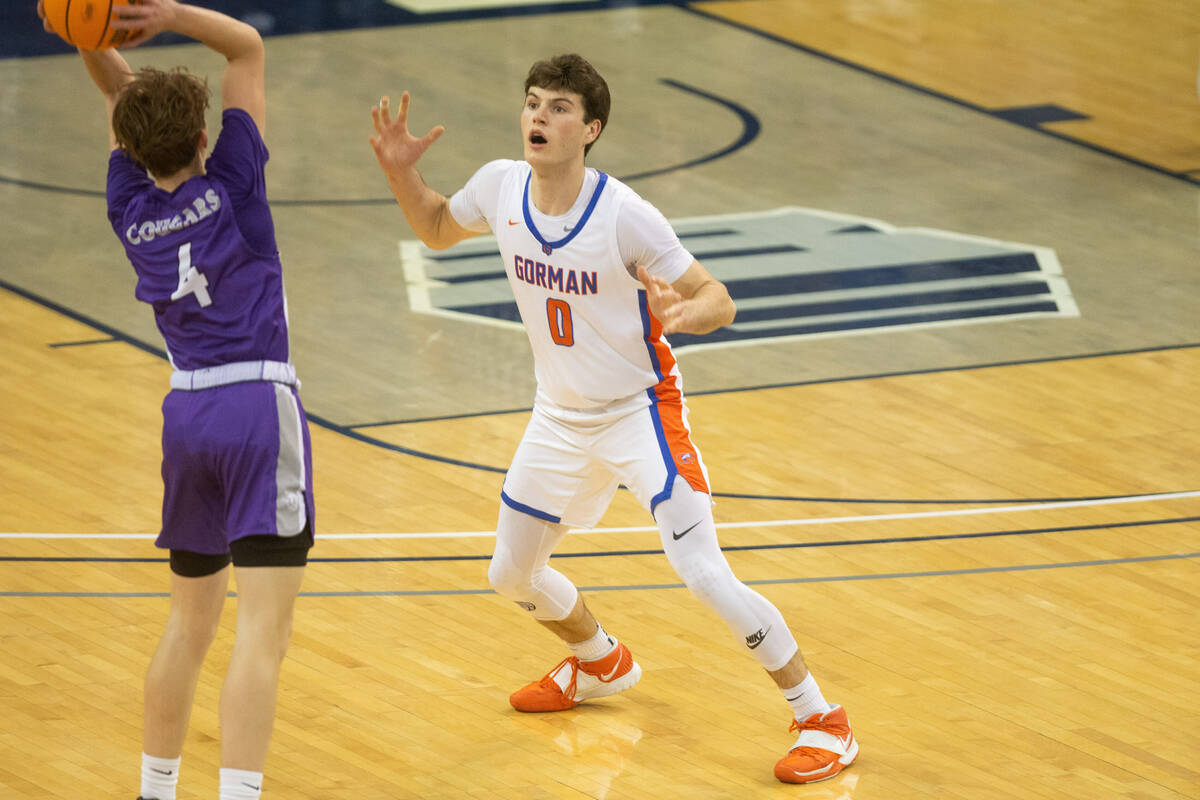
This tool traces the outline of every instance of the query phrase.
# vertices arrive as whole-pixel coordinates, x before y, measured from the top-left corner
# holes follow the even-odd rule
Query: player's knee
[[[706,605],[712,608],[719,607],[721,597],[729,593],[736,580],[725,564],[717,564],[707,559],[691,558],[671,563],[677,573],[691,594]]]
[[[209,614],[189,614],[179,613],[170,615],[164,635],[170,646],[186,653],[191,661],[202,660],[216,637],[219,629],[220,616]]]
[[[532,570],[520,567],[507,557],[497,554],[490,560],[488,574],[489,585],[499,594],[509,599],[517,601],[527,600],[534,591]]]

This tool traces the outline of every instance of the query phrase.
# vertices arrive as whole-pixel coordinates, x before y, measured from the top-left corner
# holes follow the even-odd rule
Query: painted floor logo
[[[734,324],[702,337],[675,334],[669,338],[676,349],[750,344],[767,340],[860,334],[897,329],[964,324],[1046,316],[1075,317],[1080,316],[1053,249],[925,228],[897,228],[880,221],[810,209],[789,207],[765,212],[688,219],[672,222],[683,243],[713,275],[725,283],[739,308]],[[493,238],[465,241],[448,253],[432,251],[415,242],[402,242],[401,254],[412,310],[519,328],[520,320]]]

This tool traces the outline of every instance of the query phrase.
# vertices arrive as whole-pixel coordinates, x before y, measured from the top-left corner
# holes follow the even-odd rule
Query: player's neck
[[[574,205],[583,186],[586,171],[585,164],[581,161],[550,167],[534,167],[530,187],[530,200],[539,212],[548,216],[560,216],[567,213]]]
[[[172,192],[192,177],[204,174],[202,155],[198,155],[195,161],[177,172],[167,176],[154,176],[155,185],[164,191]]]
[[[180,186],[188,180],[197,175],[203,174],[203,170],[198,170],[186,169],[164,178],[155,178],[155,185],[159,188],[167,192],[173,192]]]

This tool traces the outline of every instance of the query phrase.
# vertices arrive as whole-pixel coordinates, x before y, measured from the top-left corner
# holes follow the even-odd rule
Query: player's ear
[[[208,147],[208,136],[206,128],[201,130],[200,134],[199,145],[199,149],[202,151],[206,151]]]
[[[588,131],[585,143],[589,144],[595,141],[601,133],[602,127],[602,123],[597,119],[593,119],[588,125]]]

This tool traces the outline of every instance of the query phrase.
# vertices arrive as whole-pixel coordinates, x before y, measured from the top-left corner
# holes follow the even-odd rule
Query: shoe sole
[[[627,690],[638,683],[642,674],[642,669],[638,663],[634,662],[630,670],[624,675],[610,682],[602,682],[585,693],[577,693],[575,698],[578,702],[612,695]]]

